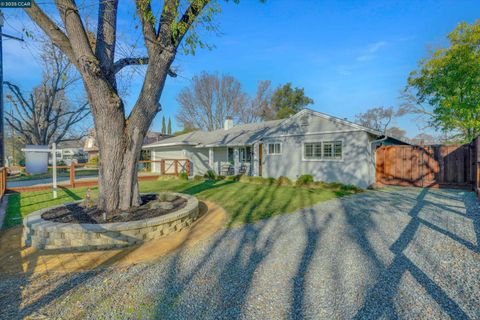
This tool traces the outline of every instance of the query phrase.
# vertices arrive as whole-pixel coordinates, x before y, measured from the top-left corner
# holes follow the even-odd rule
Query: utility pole
[[[4,167],[5,163],[5,144],[4,121],[4,110],[3,87],[3,37],[23,42],[24,40],[20,38],[11,35],[3,34],[4,18],[3,12],[0,9],[0,167]]]

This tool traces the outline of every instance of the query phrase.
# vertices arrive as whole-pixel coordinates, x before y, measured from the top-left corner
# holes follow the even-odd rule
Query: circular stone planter
[[[65,204],[40,210],[30,214],[23,220],[23,245],[41,249],[57,249],[96,250],[119,248],[163,237],[167,235],[184,229],[199,218],[199,204],[196,198],[189,195],[177,193],[159,193],[157,198],[167,200],[172,197],[180,196],[188,200],[185,207],[173,212],[157,217],[137,221],[97,224],[83,224],[54,222],[43,219],[42,214],[54,208],[64,206]]]

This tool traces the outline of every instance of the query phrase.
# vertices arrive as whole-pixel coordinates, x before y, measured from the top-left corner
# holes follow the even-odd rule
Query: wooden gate
[[[476,183],[477,175],[477,145],[475,140],[473,143],[464,145],[413,146],[383,146],[377,149],[376,154],[376,180],[378,184],[408,186],[431,187],[460,188],[464,188],[473,189]]]

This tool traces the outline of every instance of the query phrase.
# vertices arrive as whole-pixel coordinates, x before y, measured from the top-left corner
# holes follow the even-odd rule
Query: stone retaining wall
[[[185,207],[177,211],[162,216],[138,221],[98,224],[85,224],[63,223],[49,221],[42,219],[41,215],[45,212],[54,209],[52,207],[34,212],[27,216],[24,220],[23,241],[26,246],[31,246],[40,249],[65,249],[90,250],[98,250],[125,247],[130,245],[137,244],[150,240],[160,238],[172,233],[180,231],[194,222],[199,216],[199,208],[198,201],[195,197],[184,194],[170,193],[169,194],[183,197],[187,199],[187,203]]]

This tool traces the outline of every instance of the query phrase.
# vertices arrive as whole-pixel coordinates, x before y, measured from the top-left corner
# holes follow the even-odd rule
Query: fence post
[[[1,170],[1,183],[0,196],[0,200],[2,199],[5,192],[5,184],[4,179],[6,175],[5,167],[4,166]]]
[[[175,164],[174,168],[174,172],[177,177],[178,175],[178,160],[174,160],[174,164]]]
[[[70,187],[75,187],[75,166],[73,162],[73,160],[70,165]]]
[[[163,158],[161,161],[161,175],[164,175],[165,173],[165,161]]]

